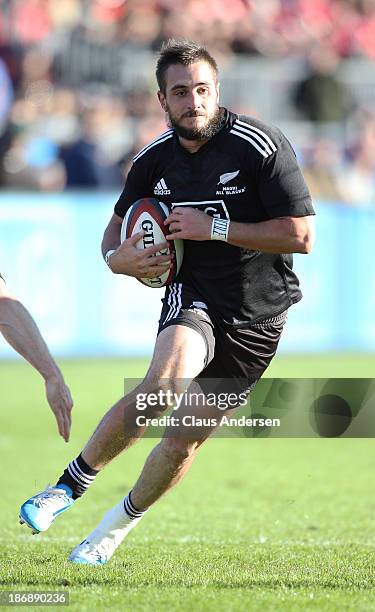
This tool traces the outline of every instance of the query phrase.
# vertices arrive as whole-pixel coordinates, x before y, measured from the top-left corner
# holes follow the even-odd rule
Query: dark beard
[[[214,115],[204,127],[200,128],[193,129],[189,129],[179,125],[174,119],[174,118],[169,115],[169,120],[171,125],[175,130],[178,136],[187,140],[208,140],[215,136],[222,127],[224,122],[224,115],[219,107]]]

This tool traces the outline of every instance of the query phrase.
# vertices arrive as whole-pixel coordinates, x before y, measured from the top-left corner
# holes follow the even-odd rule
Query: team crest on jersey
[[[225,173],[220,176],[219,180],[218,185],[224,185],[232,180],[239,174],[239,170],[237,170],[237,171]]]
[[[170,195],[172,191],[168,188],[164,178],[161,178],[155,186],[154,189],[154,194],[157,195]]]
[[[219,179],[218,186],[222,186],[222,189],[218,189],[216,192],[216,195],[234,195],[244,193],[246,189],[246,187],[231,186],[227,186],[227,182],[228,183],[238,176],[240,171],[239,170],[230,172],[220,175]]]

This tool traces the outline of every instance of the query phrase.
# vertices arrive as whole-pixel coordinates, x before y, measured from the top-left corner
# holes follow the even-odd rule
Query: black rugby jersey
[[[267,125],[255,118],[237,115],[223,108],[224,117],[223,126],[218,133],[195,153],[190,153],[182,147],[174,130],[168,130],[142,149],[135,157],[123,191],[115,207],[115,213],[123,218],[133,202],[142,197],[156,197],[172,208],[178,205],[195,207],[213,216],[239,222],[255,223],[283,216],[303,216],[315,214],[309,193],[290,143],[279,129]],[[176,280],[189,288],[207,304],[212,313],[231,326],[242,327],[279,314],[302,297],[297,277],[292,269],[292,254],[273,254],[236,247],[221,241],[199,241],[185,240],[183,264]]]

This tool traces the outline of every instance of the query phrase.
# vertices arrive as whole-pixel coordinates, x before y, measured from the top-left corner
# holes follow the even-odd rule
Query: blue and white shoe
[[[69,561],[73,562],[77,564],[96,565],[102,565],[106,563],[109,559],[111,555],[110,551],[107,551],[105,547],[100,545],[100,543],[94,543],[87,540],[84,540],[73,550],[69,557]]]
[[[71,496],[71,489],[63,485],[59,485],[54,487],[47,486],[45,490],[29,499],[21,506],[19,516],[19,522],[26,525],[32,529],[33,534],[35,534],[46,531],[58,516],[70,508],[75,503]]]

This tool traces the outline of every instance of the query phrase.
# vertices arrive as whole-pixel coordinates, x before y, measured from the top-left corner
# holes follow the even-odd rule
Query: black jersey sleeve
[[[114,211],[117,215],[123,218],[130,207],[136,200],[149,195],[148,191],[146,178],[142,169],[142,164],[139,162],[133,164],[128,174],[124,188],[115,206]]]
[[[315,214],[310,194],[297,161],[293,148],[285,136],[278,130],[277,146],[276,151],[271,155],[262,159],[257,178],[258,192],[263,206],[269,218],[273,218],[283,216],[303,216]]]

